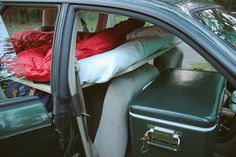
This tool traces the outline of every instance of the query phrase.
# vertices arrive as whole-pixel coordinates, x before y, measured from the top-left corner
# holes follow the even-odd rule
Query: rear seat
[[[87,120],[88,126],[88,130],[91,140],[93,141],[95,137],[99,123],[101,115],[103,104],[103,103],[107,89],[110,83],[111,82],[107,82],[107,83],[100,84],[96,84],[85,88],[83,90],[84,99],[85,99],[87,113],[91,116]]]
[[[104,100],[102,114],[100,122],[95,139],[94,143],[99,153],[99,156],[104,157],[124,157],[126,150],[128,138],[128,106],[130,102],[149,82],[153,80],[158,76],[159,72],[154,66],[147,64],[133,71],[113,79],[109,86]]]
[[[161,72],[165,71],[166,69],[173,68],[180,68],[182,67],[183,57],[183,53],[180,49],[176,48],[175,48],[170,51],[160,56],[154,60],[154,64],[159,70]]]
[[[161,72],[169,68],[182,68],[183,54],[177,47],[169,52],[166,53],[154,60],[154,64],[158,69],[158,70],[153,66],[149,65],[145,65],[131,72],[113,79],[111,82],[101,84],[97,84],[83,89],[84,97],[86,102],[87,110],[91,117],[88,120],[88,128],[91,139],[95,142],[95,146],[96,146],[99,152],[100,156],[104,157],[108,157],[112,156],[117,157],[124,157],[126,149],[128,137],[128,126],[127,121],[128,105],[131,100],[136,94],[140,92],[145,85],[153,79],[158,76],[159,72]]]

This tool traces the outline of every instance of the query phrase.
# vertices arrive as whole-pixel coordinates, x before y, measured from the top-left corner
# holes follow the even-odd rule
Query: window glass
[[[116,24],[122,21],[124,21],[128,19],[129,17],[121,15],[115,14],[108,14],[107,27],[108,28],[112,27]],[[154,24],[148,23],[150,22],[145,22],[145,25],[143,26],[151,26]]]
[[[39,15],[42,15],[42,10],[38,9],[26,8],[9,8],[5,14],[4,20],[8,31],[11,36],[14,33],[21,31],[25,29],[38,29],[42,24],[42,16]],[[27,14],[31,13],[31,15],[30,16]]]
[[[115,14],[114,17],[115,15],[115,23],[119,23],[119,22],[127,20],[128,18],[129,17],[125,16]]]
[[[236,48],[236,18],[223,10],[218,8],[213,8],[215,9],[209,9],[196,12],[196,16],[199,21],[205,25],[213,32],[218,36],[225,41],[230,45],[235,48]]]
[[[187,44],[188,43],[183,42],[178,45],[178,49],[182,52],[183,56],[182,67],[184,69],[198,70],[209,71],[216,71],[216,69],[209,63],[200,55],[192,48]]]
[[[12,74],[8,73],[8,67],[9,67],[13,64],[20,67],[19,68],[20,70],[21,65],[18,63],[16,54],[12,43],[10,39],[10,37],[4,24],[2,17],[0,17],[0,50],[0,59],[1,66],[0,68],[1,76],[5,75],[7,77],[11,75]]]
[[[52,45],[54,32],[54,28],[57,12],[56,8],[40,8],[12,7],[8,7],[0,16],[0,88],[0,99],[11,98],[26,96],[38,96],[39,100],[43,102],[48,110],[50,110],[52,106],[51,105],[50,84],[49,85],[50,77],[50,69],[52,49]]]
[[[127,20],[128,18],[129,17],[125,16],[114,14],[115,19],[115,23],[119,23],[119,22]],[[154,25],[148,22],[145,22],[145,25],[143,26],[149,26]]]
[[[98,15],[99,16],[97,12],[90,12],[84,11],[80,11],[80,19],[82,18],[84,22],[85,25],[86,23],[86,28],[87,26],[89,32],[95,32],[96,30],[97,23],[98,19]],[[80,27],[80,31],[83,31],[83,27]]]

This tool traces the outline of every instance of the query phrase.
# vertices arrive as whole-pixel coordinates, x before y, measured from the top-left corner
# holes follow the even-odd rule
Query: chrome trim
[[[208,128],[204,128],[190,125],[186,124],[184,124],[176,122],[169,121],[161,119],[150,117],[145,116],[132,113],[133,112],[129,112],[130,116],[132,116],[132,117],[140,119],[154,122],[164,124],[173,126],[189,130],[192,130],[202,132],[209,132],[215,129],[217,125],[215,125],[212,127]]]

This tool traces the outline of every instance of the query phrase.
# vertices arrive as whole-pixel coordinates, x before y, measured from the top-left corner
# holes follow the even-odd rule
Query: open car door
[[[17,56],[14,48],[9,34],[6,28],[5,24],[1,15],[0,16],[0,138],[1,156],[14,157],[30,157],[34,156],[40,157],[59,156],[60,151],[58,146],[57,135],[52,125],[52,119],[45,107],[38,94],[36,97],[35,93],[37,93],[36,89],[35,89],[19,82],[25,78],[22,76],[18,76],[11,70],[13,69],[21,71],[22,69],[21,64],[18,63]]]

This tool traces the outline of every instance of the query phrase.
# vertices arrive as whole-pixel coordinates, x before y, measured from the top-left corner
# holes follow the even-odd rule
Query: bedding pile
[[[112,78],[118,73],[128,68],[134,64],[139,62],[151,55],[162,49],[167,48],[171,46],[175,40],[174,36],[170,34],[167,34],[161,38],[158,37],[138,38],[131,40],[121,45],[116,48],[101,54],[89,57],[89,58],[82,59],[76,62],[76,66],[79,70],[80,82],[81,84],[88,83],[92,84],[95,83],[103,83],[108,81]]]
[[[82,59],[76,62],[76,66],[79,70],[80,82],[82,84],[87,83],[91,84],[96,83],[103,83],[108,81],[119,73],[128,68],[134,64],[139,62],[160,50],[170,47],[176,41],[176,37],[157,26],[149,26],[147,27],[143,27],[136,29],[131,32],[127,34],[126,39],[127,37],[127,42],[113,49],[101,54],[89,57],[89,58]]]
[[[53,39],[54,32],[44,32],[36,30],[27,30],[14,34],[11,39],[15,48],[17,55],[18,60],[21,65],[23,70],[18,70],[19,67],[10,66],[9,70],[13,72],[18,76],[25,76],[29,80],[41,82],[46,82],[50,80],[50,67],[52,51],[51,47]],[[126,41],[126,35],[130,32],[135,29],[143,26],[145,22],[129,18],[129,19],[118,24],[111,28],[103,30],[99,32],[95,33],[77,33],[76,50],[76,57],[78,60],[108,51],[120,45]]]

